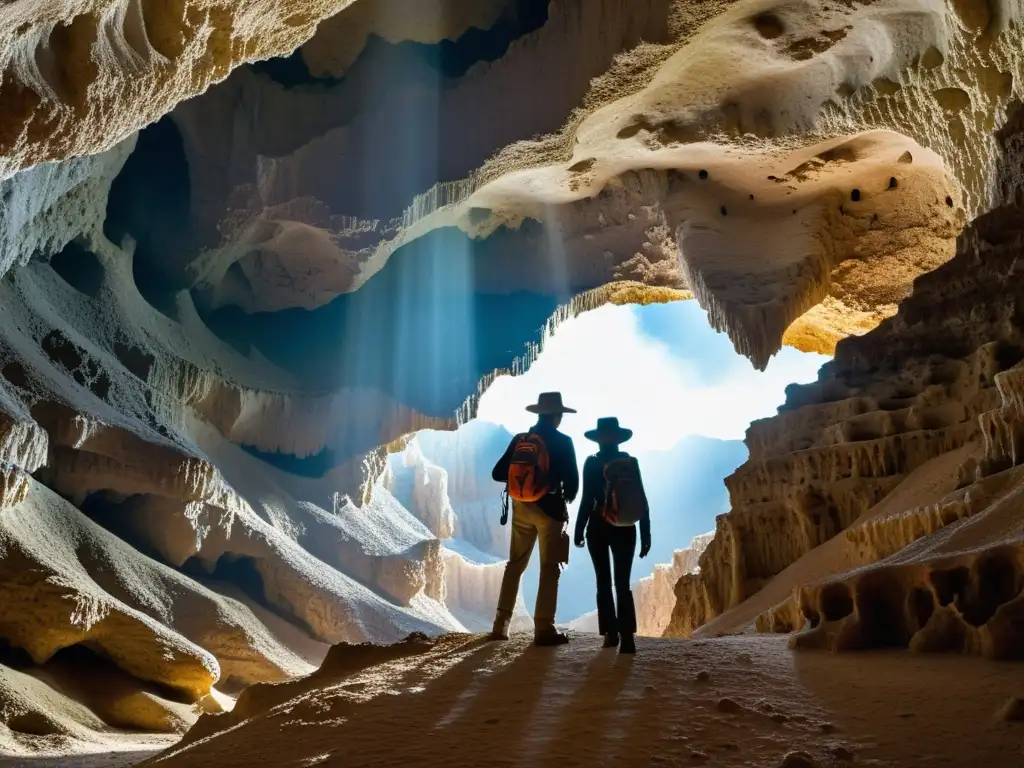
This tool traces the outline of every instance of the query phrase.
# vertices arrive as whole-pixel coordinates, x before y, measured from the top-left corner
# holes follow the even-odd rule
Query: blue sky
[[[712,330],[704,312],[694,300],[647,306],[604,306],[563,323],[545,345],[545,350],[526,374],[517,377],[503,376],[496,380],[481,399],[478,418],[500,424],[513,432],[527,429],[535,418],[524,410],[540,391],[561,390],[565,403],[580,412],[564,417],[562,429],[577,441],[578,453],[587,453],[583,432],[593,426],[599,416],[618,416],[621,424],[634,430],[629,451],[668,450],[685,435],[693,434],[722,439],[742,439],[751,420],[773,415],[783,400],[786,385],[816,380],[819,367],[830,358],[784,347],[763,373],[756,371],[746,359],[737,355],[726,335]]]

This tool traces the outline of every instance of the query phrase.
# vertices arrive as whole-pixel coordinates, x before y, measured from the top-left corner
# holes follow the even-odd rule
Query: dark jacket
[[[601,515],[600,511],[604,503],[605,491],[604,465],[610,461],[628,456],[630,454],[616,450],[603,448],[597,453],[588,457],[584,463],[583,474],[583,491],[575,528],[575,540],[582,540],[588,524],[612,527]],[[650,542],[650,517],[648,508],[639,523],[641,542]]]
[[[544,441],[550,457],[550,472],[554,490],[535,503],[547,514],[555,520],[564,521],[568,519],[567,502],[572,502],[579,492],[579,473],[572,439],[544,421],[539,421],[528,431],[540,435]],[[495,465],[492,471],[492,477],[496,482],[506,483],[516,440],[513,438],[503,455]]]

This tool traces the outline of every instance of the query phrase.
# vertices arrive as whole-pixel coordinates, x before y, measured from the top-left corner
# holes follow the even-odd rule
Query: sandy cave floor
[[[426,653],[402,658],[327,682],[312,691],[286,696],[272,708],[233,728],[151,761],[156,766],[471,766],[553,766],[656,765],[780,766],[789,752],[804,751],[820,766],[1024,766],[1024,723],[1007,723],[995,715],[1010,697],[1024,693],[1024,666],[958,656],[914,655],[904,651],[837,654],[788,651],[785,636],[748,636],[692,641],[641,638],[635,659],[600,649],[597,635],[574,635],[572,645],[555,649],[533,648],[525,635],[504,643],[487,643],[477,636],[447,636]]]

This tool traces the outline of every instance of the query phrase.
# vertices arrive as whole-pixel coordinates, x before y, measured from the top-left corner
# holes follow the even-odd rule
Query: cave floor
[[[488,643],[478,636],[450,636],[426,651],[331,680],[316,689],[289,693],[240,724],[150,761],[158,766],[472,766],[710,765],[715,766],[781,766],[788,752],[804,751],[816,761],[806,766],[1023,766],[1024,723],[1006,722],[996,714],[1011,696],[1024,694],[1024,665],[956,656],[914,655],[902,650],[839,655],[788,651],[785,636],[744,636],[694,641],[640,638],[635,659],[600,649],[599,636],[574,634],[570,645],[555,649],[532,648],[528,636],[515,636],[508,643]]]

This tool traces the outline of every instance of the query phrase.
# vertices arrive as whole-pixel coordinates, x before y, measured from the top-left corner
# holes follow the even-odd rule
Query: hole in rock
[[[191,258],[192,235],[190,218],[191,196],[189,166],[181,133],[169,115],[140,131],[136,146],[112,184],[107,204],[104,233],[113,243],[120,244],[126,235],[134,239],[133,275],[138,288],[151,304],[160,303],[160,295],[188,287],[189,279],[185,273],[186,260]]]
[[[11,361],[0,368],[0,375],[11,384],[20,388],[26,388],[29,383],[29,378],[23,365],[16,361]]]
[[[864,648],[905,647],[909,639],[903,609],[903,599],[904,591],[901,584],[894,578],[882,574],[865,577],[855,586],[855,602],[860,622],[862,640]]]
[[[780,18],[772,12],[763,12],[753,17],[752,24],[761,36],[766,39],[774,39],[779,37],[785,32],[785,28]]]
[[[915,587],[908,595],[908,614],[914,617],[917,629],[924,627],[930,619],[934,611],[935,605],[935,600],[933,594],[929,589],[922,587]]]
[[[969,571],[967,567],[958,567],[948,570],[936,570],[931,572],[929,577],[935,590],[939,606],[949,606],[965,589],[968,581]]]
[[[151,354],[135,346],[120,342],[116,342],[114,348],[115,354],[123,366],[136,377],[143,381],[147,381],[152,367],[156,358]]]
[[[629,582],[652,575],[655,564],[672,562],[674,550],[689,547],[694,537],[715,529],[715,516],[729,510],[728,494],[722,480],[748,457],[741,439],[752,419],[775,412],[790,381],[812,381],[825,357],[784,348],[762,375],[736,353],[725,335],[711,331],[705,314],[693,300],[663,304],[604,306],[562,322],[545,341],[543,350],[525,373],[499,376],[480,398],[476,417],[454,432],[420,431],[403,452],[390,456],[385,489],[409,514],[436,528],[440,524],[437,505],[428,504],[424,489],[438,483],[443,469],[452,519],[442,546],[471,562],[500,564],[508,558],[509,526],[501,527],[499,489],[490,472],[515,434],[532,426],[536,418],[525,409],[543,391],[561,391],[564,402],[579,412],[565,415],[559,429],[573,439],[579,471],[599,446],[584,435],[603,417],[615,417],[634,434],[622,447],[638,459],[651,510],[652,552],[643,560],[633,557]],[[556,620],[584,629],[595,629],[595,571],[586,550],[573,550],[568,566],[560,574]],[[454,614],[473,631],[489,629],[494,607],[463,602],[450,589]],[[531,613],[539,580],[539,557],[534,554],[522,580],[521,598]],[[751,578],[766,576],[782,564],[766,561]],[[578,496],[569,508],[571,536],[582,499]],[[667,600],[660,622],[667,624],[672,609]]]
[[[853,613],[853,600],[847,585],[842,583],[828,585],[823,588],[819,599],[821,612],[826,621],[837,621]]]
[[[74,343],[55,330],[45,336],[40,345],[52,362],[65,369],[78,384],[89,389],[92,393],[101,399],[107,398],[111,384],[110,378],[97,361],[91,357]]]
[[[255,559],[247,556],[225,553],[219,557],[212,572],[207,575],[214,580],[228,582],[239,588],[249,597],[261,606],[274,610],[267,600],[262,576],[260,573]]]
[[[191,699],[181,691],[159,683],[138,679],[121,669],[103,650],[96,642],[86,641],[60,650],[42,667],[48,674],[59,681],[59,688],[74,698],[87,703],[94,697],[103,697],[105,689],[137,690],[151,693],[169,701],[184,703],[192,703]],[[127,730],[136,730],[126,723],[111,722],[110,725]]]
[[[801,612],[810,628],[815,628],[819,626],[821,619],[821,614],[812,607],[808,605],[803,605],[801,608]]]
[[[981,556],[972,567],[962,611],[965,621],[974,626],[981,626],[991,619],[1000,606],[1016,597],[1020,592],[1020,572],[1018,564],[1011,554],[998,552]]]
[[[95,254],[75,242],[70,242],[59,252],[51,258],[50,265],[63,280],[80,292],[93,297],[98,294],[103,282],[105,271]]]

